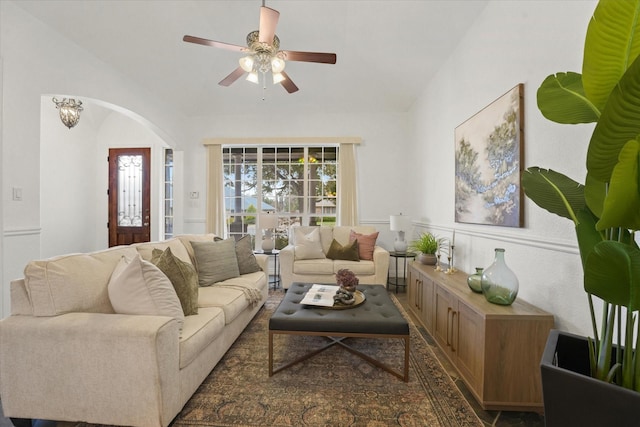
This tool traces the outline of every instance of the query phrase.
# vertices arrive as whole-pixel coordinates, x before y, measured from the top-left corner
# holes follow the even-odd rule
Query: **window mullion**
[[[258,216],[263,211],[262,207],[263,199],[263,170],[264,166],[263,161],[263,152],[262,147],[258,147],[257,152],[257,178],[256,187],[257,185],[256,192],[257,208]]]
[[[308,188],[309,184],[308,174],[309,172],[308,164],[309,154],[308,148],[306,145],[303,149],[303,210],[303,224],[308,226],[310,222],[309,207],[310,205],[308,200],[309,194]]]

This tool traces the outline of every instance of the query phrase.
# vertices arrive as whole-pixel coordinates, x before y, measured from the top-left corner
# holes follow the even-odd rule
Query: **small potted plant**
[[[353,305],[355,302],[355,298],[354,294],[359,283],[358,277],[350,269],[340,269],[336,274],[336,282],[340,287],[334,296],[334,303],[340,305]]]
[[[357,285],[359,284],[359,280],[357,276],[351,270],[347,269],[339,269],[336,274],[336,283],[347,291],[352,293],[356,291]]]
[[[409,247],[410,249],[419,253],[417,260],[423,264],[431,265],[435,265],[437,260],[436,258],[436,254],[440,246],[441,240],[433,234],[429,232],[422,232],[417,239],[412,241]]]

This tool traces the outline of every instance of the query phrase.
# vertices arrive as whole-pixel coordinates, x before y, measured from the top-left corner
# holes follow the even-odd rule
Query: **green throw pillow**
[[[198,275],[199,286],[209,286],[221,281],[239,276],[239,271],[235,247],[235,241],[232,237],[228,239],[212,242],[202,242],[192,241],[191,244],[194,250]]]
[[[153,249],[151,262],[155,265],[168,277],[174,288],[179,299],[185,316],[198,314],[198,275],[195,269],[192,265],[181,260],[172,254],[171,249],[167,247],[164,251],[160,249]]]
[[[246,235],[238,240],[235,245],[236,256],[240,275],[261,271],[260,267],[253,252],[250,235]]]
[[[327,258],[337,260],[341,260],[360,261],[358,249],[358,241],[354,240],[348,244],[344,246],[334,239],[333,240],[329,249],[326,256]]]

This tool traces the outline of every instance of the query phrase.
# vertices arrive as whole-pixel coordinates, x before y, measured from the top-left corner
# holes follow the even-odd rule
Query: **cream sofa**
[[[245,274],[208,287],[199,287],[197,293],[198,313],[184,317],[182,328],[178,319],[165,316],[115,314],[109,299],[107,287],[112,272],[123,256],[150,259],[153,250],[169,247],[174,255],[185,262],[193,263],[193,250],[189,241],[212,241],[214,235],[190,235],[164,241],[117,247],[89,254],[73,254],[30,263],[25,269],[25,278],[11,282],[11,315],[0,322],[0,397],[6,417],[86,422],[111,425],[142,426],[167,426],[178,413],[262,306],[268,295],[268,282],[266,272],[267,256],[256,256],[261,271]],[[243,288],[259,291],[259,301],[249,301]]]
[[[388,277],[389,259],[389,252],[380,246],[376,245],[373,251],[373,259],[356,261],[346,260],[337,260],[325,258],[334,239],[341,245],[347,245],[350,240],[350,235],[352,230],[359,234],[369,235],[376,232],[375,226],[338,226],[332,227],[292,226],[289,235],[289,244],[279,252],[281,278],[284,289],[288,289],[293,282],[313,283],[335,283],[335,273],[339,270],[344,268],[352,270],[358,277],[360,284],[375,284],[386,285]],[[296,229],[303,233],[310,233],[314,228],[318,228],[322,250],[322,257],[310,259],[297,259],[296,254],[296,233]]]

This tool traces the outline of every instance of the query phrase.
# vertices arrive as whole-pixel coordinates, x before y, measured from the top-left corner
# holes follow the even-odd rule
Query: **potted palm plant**
[[[409,249],[418,252],[417,260],[423,264],[431,265],[435,265],[437,260],[436,254],[440,246],[440,240],[433,234],[429,232],[424,232],[419,235],[417,239],[412,241],[409,246]]]
[[[589,142],[586,159],[587,174],[582,184],[556,171],[535,167],[528,168],[523,175],[522,184],[525,194],[538,205],[552,213],[569,219],[574,223],[583,269],[583,281],[593,326],[593,336],[587,339],[557,331],[551,332],[541,363],[546,426],[573,425],[637,425],[640,414],[640,357],[635,357],[639,329],[636,317],[640,304],[640,250],[634,238],[635,231],[640,229],[640,61],[640,0],[600,0],[588,27],[585,40],[582,73],[566,72],[548,76],[539,87],[537,94],[538,108],[547,119],[564,124],[596,123]],[[602,303],[602,319],[596,319],[596,307]]]

